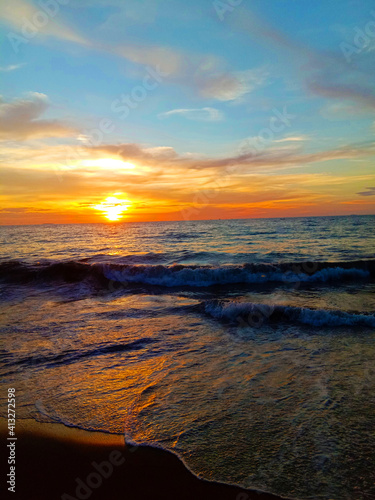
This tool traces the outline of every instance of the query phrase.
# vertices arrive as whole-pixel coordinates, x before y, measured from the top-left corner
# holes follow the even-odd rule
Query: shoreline
[[[133,447],[126,444],[123,435],[110,434],[67,427],[58,423],[40,423],[33,420],[18,420],[16,426],[16,494],[7,491],[7,498],[23,500],[111,500],[138,499],[183,500],[187,499],[218,500],[280,500],[281,497],[267,493],[244,489],[237,486],[203,480],[193,474],[176,455],[168,451],[144,445]],[[4,444],[7,437],[6,420],[0,418],[0,432]],[[10,470],[7,463],[4,475]]]

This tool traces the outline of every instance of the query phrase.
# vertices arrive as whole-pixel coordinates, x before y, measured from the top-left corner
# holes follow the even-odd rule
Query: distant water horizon
[[[232,218],[222,218],[200,219],[187,219],[157,220],[144,220],[140,221],[126,220],[126,217],[117,221],[111,221],[81,222],[47,222],[39,223],[17,224],[2,224],[0,220],[0,227],[6,227],[10,226],[14,227],[31,226],[58,225],[86,225],[90,224],[95,225],[99,225],[103,224],[108,225],[113,225],[146,223],[161,223],[184,222],[207,222],[224,221],[259,220],[265,220],[263,219],[272,220],[295,219],[322,218],[327,217],[361,217],[374,216],[375,214],[371,213],[364,214],[341,214],[331,215],[333,214],[325,215],[307,215],[301,216],[301,215],[273,217],[254,217]]]
[[[375,306],[374,215],[294,218],[86,224],[52,224],[0,227],[0,333],[3,344],[1,374],[4,385],[14,384],[17,390],[18,418],[31,418],[43,422],[57,422],[82,429],[124,434],[127,441],[161,447],[177,454],[194,473],[203,478],[267,491],[290,498],[363,499],[375,494],[373,475],[375,468],[374,412]]]

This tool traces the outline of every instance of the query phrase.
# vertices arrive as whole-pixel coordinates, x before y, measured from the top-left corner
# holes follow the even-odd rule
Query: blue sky
[[[118,191],[135,203],[132,216],[140,220],[178,218],[189,206],[192,218],[343,213],[373,213],[375,105],[375,6],[372,1],[330,0],[270,0],[178,1],[62,0],[14,1],[0,7],[1,79],[0,125],[5,181],[9,188],[3,197],[5,223],[46,220],[92,220],[88,207]],[[131,162],[136,169],[123,169],[98,166],[97,158]],[[32,177],[39,186],[37,203],[31,203],[27,188]],[[77,152],[64,170],[68,148]],[[87,199],[77,196],[83,185],[91,192]],[[58,169],[58,183],[51,187],[50,174]],[[215,196],[203,196],[206,189],[215,189]],[[90,157],[96,170],[87,172]],[[193,201],[205,197],[205,203]],[[105,120],[106,128],[98,132]],[[65,201],[59,195],[63,189]]]

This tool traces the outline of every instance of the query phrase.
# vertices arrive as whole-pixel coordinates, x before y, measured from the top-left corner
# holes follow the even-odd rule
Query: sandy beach
[[[40,423],[30,420],[17,421],[16,466],[16,493],[7,492],[7,498],[14,498],[22,500],[54,500],[91,499],[95,500],[146,499],[193,499],[270,500],[280,498],[270,494],[254,492],[236,487],[202,480],[194,476],[177,457],[170,453],[162,450],[144,446],[134,448],[126,446],[122,436],[67,428],[59,424]],[[2,442],[6,441],[7,434],[4,419],[1,423]]]

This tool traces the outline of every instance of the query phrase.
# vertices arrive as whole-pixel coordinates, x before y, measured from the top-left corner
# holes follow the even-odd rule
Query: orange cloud
[[[298,148],[268,148],[263,151],[250,150],[233,156],[222,158],[199,158],[186,155],[179,155],[171,148],[145,148],[139,145],[135,144],[106,145],[89,148],[90,149],[116,155],[127,161],[141,161],[147,164],[155,164],[167,166],[184,166],[190,169],[212,169],[223,170],[232,167],[251,166],[256,167],[283,168],[291,166],[298,166],[325,161],[343,159],[352,159],[375,155],[375,145],[372,141],[359,144],[351,144],[329,150],[304,155]],[[236,171],[228,169],[228,174]]]

